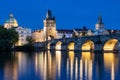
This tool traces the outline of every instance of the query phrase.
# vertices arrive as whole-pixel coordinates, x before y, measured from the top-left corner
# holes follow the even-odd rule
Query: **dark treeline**
[[[34,46],[33,45],[28,43],[28,44],[21,46],[17,46],[13,49],[16,51],[22,51],[27,52],[31,52],[35,51]]]
[[[5,29],[4,27],[0,25],[0,51],[11,51],[17,41],[18,41],[19,37],[18,33],[16,32],[14,28],[9,29]]]

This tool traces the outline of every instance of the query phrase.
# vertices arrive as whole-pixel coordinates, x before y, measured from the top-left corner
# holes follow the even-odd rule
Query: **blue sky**
[[[4,22],[8,17],[10,13],[13,13],[15,18],[16,18],[20,26],[28,27],[34,29],[39,29],[43,28],[43,21],[46,15],[47,10],[50,9],[51,9],[52,13],[56,16],[57,25],[57,29],[65,29],[80,28],[84,26],[86,26],[90,29],[94,29],[95,25],[95,24],[97,21],[97,19],[98,15],[102,15],[104,24],[106,29],[120,29],[120,0],[0,0],[0,24],[3,24]]]

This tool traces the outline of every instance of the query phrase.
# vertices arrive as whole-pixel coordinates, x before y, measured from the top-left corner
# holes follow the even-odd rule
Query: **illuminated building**
[[[59,39],[64,37],[65,38],[69,38],[73,37],[74,30],[76,30],[79,34],[81,33],[85,33],[87,36],[87,32],[88,30],[84,25],[83,29],[76,29],[72,30],[74,29],[67,30],[69,29],[56,29],[56,20],[54,16],[52,15],[51,10],[48,10],[47,15],[46,13],[46,17],[43,22],[44,24],[43,29],[39,30],[36,30],[32,32],[32,38],[33,38],[35,42],[43,42],[47,40],[55,39]]]
[[[32,37],[35,41],[36,42],[45,42],[43,41],[49,40],[53,38],[53,39],[56,38],[57,38],[57,33],[56,26],[56,22],[55,17],[53,17],[51,12],[49,9],[48,12],[47,12],[45,20],[43,21],[44,25],[43,30],[37,30],[33,32],[32,33]]]
[[[10,14],[9,17],[10,18],[6,20],[4,24],[4,28],[8,28],[6,29],[18,27],[18,23],[16,19],[14,18],[13,14]]]
[[[55,16],[54,18],[52,15],[51,10],[47,10],[49,11],[47,12],[45,20],[43,21],[44,23],[44,30],[46,38],[46,39],[57,38],[56,24]]]
[[[45,38],[45,34],[43,30],[34,30],[36,31],[32,32],[32,37],[35,42],[44,42],[46,37]]]
[[[88,36],[92,36],[93,35],[92,30],[88,30],[87,33]]]
[[[27,44],[29,42],[25,39],[29,36],[31,36],[31,29],[28,28],[18,27],[14,29],[18,32],[19,36],[19,39],[16,45],[17,46],[21,46]]]
[[[62,37],[68,38],[72,37],[73,31],[74,30],[67,30],[63,29],[65,30],[59,29],[57,29],[57,38],[59,39],[60,38],[64,38]]]

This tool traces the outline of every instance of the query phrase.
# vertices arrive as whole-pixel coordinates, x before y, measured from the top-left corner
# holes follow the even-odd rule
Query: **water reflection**
[[[90,52],[82,52],[82,64],[80,64],[85,66],[84,67],[83,69],[85,70],[85,78],[84,76],[85,80],[89,80],[87,79],[92,80],[92,72],[93,74],[92,70],[93,72],[92,68],[93,70],[92,65],[93,65],[92,62],[93,58],[92,60],[92,53]],[[84,63],[85,64],[83,64],[83,63]]]
[[[63,51],[65,52],[58,51],[52,52],[49,51],[45,52],[40,52],[29,54],[31,53],[17,52],[8,56],[6,55],[0,55],[0,61],[2,65],[0,65],[0,80],[118,80],[120,77],[120,68],[119,70],[120,64],[120,58],[119,60],[120,55],[117,53],[97,53],[85,52]],[[4,56],[4,60],[3,58]]]
[[[111,80],[115,80],[115,65],[117,70],[118,62],[118,58],[119,57],[115,56],[119,54],[109,53],[104,53],[104,62],[105,66],[104,64],[105,68],[105,69],[107,73],[106,72],[107,76],[109,76],[110,77],[111,75]]]
[[[70,68],[70,75],[71,80],[73,79],[73,73],[74,75],[73,71],[74,67],[73,69],[74,65],[74,51],[69,51],[68,53],[69,57],[68,62],[70,66],[68,68]],[[68,70],[69,70],[69,69],[68,69]]]
[[[58,76],[60,79],[61,69],[61,51],[56,51],[56,63],[58,64],[56,64],[58,72]]]
[[[17,62],[10,62],[12,63],[7,62],[5,63],[4,72],[4,80],[17,80],[18,74],[17,70],[18,66],[16,64],[12,64]]]
[[[51,55],[53,54],[50,53],[50,51],[46,52],[41,52],[40,54],[36,53],[35,60],[36,58],[35,63],[36,63],[35,66],[36,70],[35,68],[36,72],[36,75],[40,76],[42,80],[49,80],[47,79],[55,80],[56,72],[56,64],[55,57]]]

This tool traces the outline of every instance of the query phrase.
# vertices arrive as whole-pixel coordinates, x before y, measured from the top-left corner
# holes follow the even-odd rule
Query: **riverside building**
[[[26,28],[19,26],[17,21],[14,17],[13,14],[10,14],[8,19],[4,22],[4,28],[10,29],[13,28],[18,32],[19,38],[18,43],[17,41],[16,46],[22,46],[28,43],[26,39],[28,37],[26,36],[31,36],[31,29],[30,28]]]

